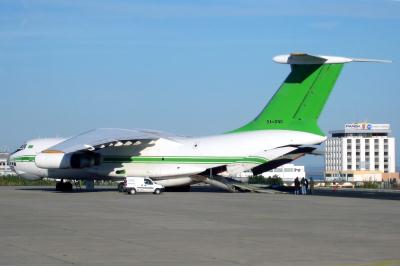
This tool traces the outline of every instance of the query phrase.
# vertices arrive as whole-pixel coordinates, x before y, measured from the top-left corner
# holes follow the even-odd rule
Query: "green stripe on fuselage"
[[[26,156],[21,156],[14,158],[14,161],[17,162],[34,162],[35,160],[35,155],[24,155]]]
[[[244,163],[249,163],[262,164],[267,162],[266,158],[252,156],[248,157],[199,157],[177,156],[132,156],[134,157],[126,156],[104,156],[104,162],[109,163],[140,163],[177,164],[221,164]]]
[[[170,164],[222,164],[243,163],[247,163],[262,164],[267,162],[266,158],[254,156],[242,157],[222,157],[216,156],[214,157],[206,156],[148,156],[104,156],[104,163],[147,163]],[[28,155],[26,156],[20,156],[15,158],[14,161],[19,162],[35,162],[35,155]]]

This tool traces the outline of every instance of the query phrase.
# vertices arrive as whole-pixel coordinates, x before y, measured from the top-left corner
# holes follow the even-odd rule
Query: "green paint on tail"
[[[319,127],[317,121],[340,73],[344,64],[325,64],[321,65],[291,65],[292,71],[282,85],[259,115],[252,121],[240,128],[229,133],[238,132],[275,129],[303,131],[316,134],[324,136],[324,134]]]

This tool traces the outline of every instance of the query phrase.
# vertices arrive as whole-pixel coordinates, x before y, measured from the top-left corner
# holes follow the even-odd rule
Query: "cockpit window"
[[[22,146],[12,153],[13,154],[20,151],[25,149],[27,145],[28,144],[23,144]]]

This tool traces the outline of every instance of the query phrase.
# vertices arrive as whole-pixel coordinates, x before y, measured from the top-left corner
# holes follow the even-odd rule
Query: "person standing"
[[[309,192],[312,196],[313,193],[314,187],[314,181],[312,177],[310,179],[310,188]]]
[[[306,182],[304,177],[303,177],[300,182],[301,184],[301,193],[302,195],[306,195]]]
[[[295,191],[295,195],[299,195],[300,189],[300,182],[297,176],[294,181]]]
[[[308,192],[309,182],[307,178],[305,178],[305,194],[309,193]]]

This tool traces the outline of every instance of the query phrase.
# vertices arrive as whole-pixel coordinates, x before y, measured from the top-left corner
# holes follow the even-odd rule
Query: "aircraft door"
[[[144,181],[144,188],[145,192],[153,192],[154,188],[154,183],[149,179],[145,178]]]

